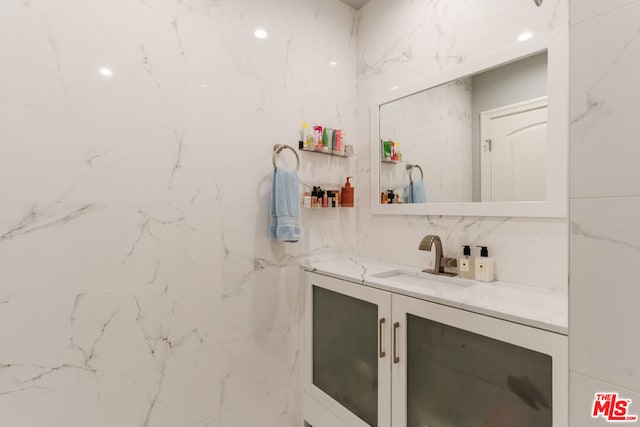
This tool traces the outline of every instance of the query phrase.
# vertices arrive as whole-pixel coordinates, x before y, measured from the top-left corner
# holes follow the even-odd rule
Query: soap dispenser
[[[485,246],[476,246],[481,248],[480,257],[476,260],[475,267],[475,279],[481,281],[486,282],[490,282],[494,280],[494,263],[493,258],[488,257],[488,248]]]
[[[469,279],[473,279],[475,274],[475,264],[474,259],[471,255],[471,247],[468,245],[463,245],[463,255],[459,258],[458,265],[458,273],[459,277]]]
[[[346,177],[346,182],[344,186],[341,190],[341,206],[346,207],[354,207],[354,189],[351,185],[349,180],[353,177]]]

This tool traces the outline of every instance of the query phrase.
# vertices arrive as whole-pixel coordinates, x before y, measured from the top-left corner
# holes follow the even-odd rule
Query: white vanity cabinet
[[[567,423],[567,336],[363,285],[310,272],[305,272],[304,359],[304,416],[306,424],[316,427],[359,427],[363,426],[394,427],[514,427],[565,427]]]

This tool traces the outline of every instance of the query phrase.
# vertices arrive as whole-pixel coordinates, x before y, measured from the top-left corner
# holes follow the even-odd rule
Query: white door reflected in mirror
[[[481,195],[482,202],[526,201],[544,201],[546,197],[547,131],[547,102],[546,97],[485,111],[481,113]]]

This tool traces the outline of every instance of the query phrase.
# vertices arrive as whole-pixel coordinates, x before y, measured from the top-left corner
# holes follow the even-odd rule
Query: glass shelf
[[[310,152],[327,155],[338,157],[351,157],[348,155],[344,152],[332,152],[330,151],[326,152],[313,149],[305,148],[300,148],[299,151],[304,152]]]

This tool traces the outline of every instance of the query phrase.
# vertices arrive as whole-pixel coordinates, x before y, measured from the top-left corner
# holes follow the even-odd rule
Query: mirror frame
[[[564,29],[554,33],[540,34],[525,42],[520,42],[508,48],[491,53],[420,81],[380,95],[371,107],[370,122],[370,201],[372,214],[395,215],[440,215],[463,216],[524,217],[545,217],[566,218],[568,210],[568,148],[569,126],[569,49],[568,30]],[[515,202],[444,202],[417,204],[390,204],[384,205],[380,203],[380,185],[379,110],[382,105],[437,86],[482,72],[541,52],[548,51],[548,128],[547,201]]]

